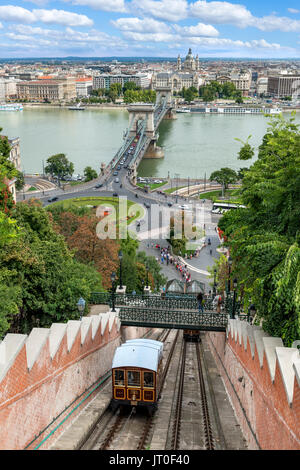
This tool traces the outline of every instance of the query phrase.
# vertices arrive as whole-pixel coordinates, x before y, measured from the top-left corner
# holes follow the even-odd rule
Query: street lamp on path
[[[229,255],[228,260],[228,287],[227,285],[228,294],[230,293],[231,287],[230,277],[231,273],[231,269],[232,263],[233,261],[231,257]]]
[[[115,285],[116,273],[114,272],[111,273],[112,289],[112,312],[113,312],[117,311],[115,309]]]
[[[236,292],[237,284],[238,282],[236,278],[233,281],[233,295],[232,312],[232,317],[234,320],[235,316],[236,300]]]
[[[82,316],[85,309],[85,306],[86,302],[81,296],[77,304],[78,309],[80,316],[80,321],[82,320]]]
[[[120,262],[120,284],[119,286],[121,290],[123,288],[122,281],[122,262],[123,254],[121,250],[120,250],[118,254],[118,255]]]
[[[146,264],[146,288],[148,288],[148,276],[149,268],[148,264]]]

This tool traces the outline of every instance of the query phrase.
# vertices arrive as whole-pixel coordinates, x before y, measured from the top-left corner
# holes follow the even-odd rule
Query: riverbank
[[[128,105],[124,103],[122,104],[97,103],[93,104],[88,104],[84,103],[82,106],[89,110],[94,109],[112,110],[119,109],[126,110]],[[23,108],[33,108],[44,109],[48,108],[59,109],[67,109],[71,106],[75,106],[70,104],[66,105],[61,104],[41,103],[23,103]],[[281,107],[281,110],[283,113],[300,112],[300,107]],[[258,108],[262,106],[244,105],[244,107],[254,108]],[[212,102],[209,106],[209,108],[217,104]],[[186,105],[179,106],[178,107],[179,110],[182,107],[186,108]],[[223,108],[229,105],[222,105]],[[218,104],[220,108],[222,106]]]
[[[46,109],[61,109],[65,110],[69,108],[71,106],[75,106],[68,104],[68,105],[40,103],[23,103],[23,107],[25,108]],[[83,104],[83,108],[84,107],[90,110],[91,109],[99,109],[108,110],[119,109],[126,110],[127,106],[126,104],[118,104],[120,105],[106,103],[104,104]]]

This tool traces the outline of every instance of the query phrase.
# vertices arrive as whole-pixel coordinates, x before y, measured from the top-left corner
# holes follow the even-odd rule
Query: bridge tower
[[[139,127],[142,121],[146,121],[146,128],[145,130],[147,137],[155,137],[154,116],[154,105],[151,103],[133,103],[128,106],[127,109],[129,113],[129,125],[128,132],[131,137],[136,135]]]
[[[172,108],[174,107],[173,103],[172,94],[172,88],[169,84],[164,86],[158,86],[155,88],[156,94],[156,106],[158,106],[165,101],[165,105],[168,110],[164,117],[164,119],[176,119],[176,114],[174,113]]]
[[[128,106],[127,109],[129,113],[129,121],[128,134],[131,138],[137,134],[140,127],[144,122],[145,129],[144,131],[146,135],[150,140],[150,142],[146,151],[144,154],[144,158],[160,158],[164,157],[163,151],[160,147],[156,146],[156,142],[158,138],[156,133],[154,119],[155,105],[151,103],[133,103]]]

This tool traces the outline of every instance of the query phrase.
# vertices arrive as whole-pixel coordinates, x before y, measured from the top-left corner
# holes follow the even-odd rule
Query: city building
[[[281,98],[289,96],[296,98],[300,96],[300,75],[287,75],[282,74],[274,76],[268,76],[268,94],[272,95],[277,98]]]
[[[189,73],[179,73],[175,72],[175,73],[162,72],[160,73],[154,74],[152,81],[152,87],[155,91],[155,89],[161,87],[171,87],[172,92],[180,92],[184,88],[190,88],[192,85],[198,89],[201,83],[201,78],[197,74]]]
[[[150,78],[148,74],[136,73],[138,74],[103,74],[93,77],[93,89],[97,89],[102,88],[109,89],[111,84],[116,83],[120,83],[123,88],[125,83],[130,82],[134,82],[138,86],[142,88],[148,88],[150,84]]]
[[[268,77],[260,77],[257,79],[256,90],[257,95],[267,94],[268,90]]]
[[[243,70],[239,72],[233,72],[227,75],[220,74],[219,76],[217,73],[215,80],[222,84],[227,83],[225,82],[230,82],[234,84],[237,90],[241,91],[243,96],[248,96],[251,84],[251,76],[250,72],[244,71]]]
[[[51,101],[49,102],[65,100],[68,101],[76,98],[76,90],[75,79],[67,77],[63,79],[41,79],[33,81],[24,81],[17,83],[17,93],[18,99],[22,100],[26,99],[30,101]]]
[[[21,164],[20,145],[20,140],[18,136],[17,138],[9,139],[8,137],[8,142],[10,146],[10,154],[9,159],[14,165],[17,170],[21,171]],[[0,138],[3,139],[6,137],[0,134]]]
[[[91,94],[93,87],[93,78],[91,77],[80,77],[82,78],[77,78],[75,79],[76,89],[76,94],[78,98],[83,97],[87,97]]]
[[[14,178],[10,180],[6,178],[4,178],[3,182],[7,185],[8,189],[11,193],[13,197],[13,199],[15,203],[17,202],[16,199],[16,180],[17,182],[16,178]]]
[[[192,52],[190,47],[189,50],[183,64],[181,60],[180,55],[178,55],[177,64],[177,70],[180,71],[182,70],[188,72],[192,72],[199,71],[199,58],[197,53],[196,59],[193,57]]]
[[[8,99],[16,97],[17,93],[17,89],[16,85],[18,80],[6,78],[1,78],[0,81],[0,102],[4,102]]]

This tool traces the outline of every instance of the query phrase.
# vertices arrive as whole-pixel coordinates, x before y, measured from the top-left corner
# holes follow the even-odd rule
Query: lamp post
[[[251,304],[248,310],[248,316],[247,321],[250,322],[250,319],[252,324],[253,319],[255,316],[256,312],[256,308],[254,304]]]
[[[78,309],[80,316],[80,322],[82,319],[82,315],[84,311],[86,302],[85,301],[81,296],[77,304]]]
[[[114,272],[111,273],[112,289],[112,312],[113,312],[117,311],[115,309],[115,285],[116,273]]]
[[[213,291],[214,297],[216,294],[216,275],[217,271],[218,270],[214,269],[214,278]]]
[[[118,255],[120,262],[120,284],[119,286],[121,290],[123,288],[122,281],[122,262],[123,254],[121,250],[120,250],[118,254]]]
[[[149,284],[148,279],[148,275],[149,267],[147,263],[146,266],[146,288],[150,287],[147,285]]]
[[[233,296],[232,311],[232,317],[234,320],[235,316],[236,299],[236,298],[237,278],[236,280],[236,277],[233,281],[233,288],[234,288],[233,292]]]
[[[230,293],[231,285],[230,279],[231,271],[232,262],[234,261],[232,259],[229,255],[228,260],[228,281],[227,288],[228,294]]]

